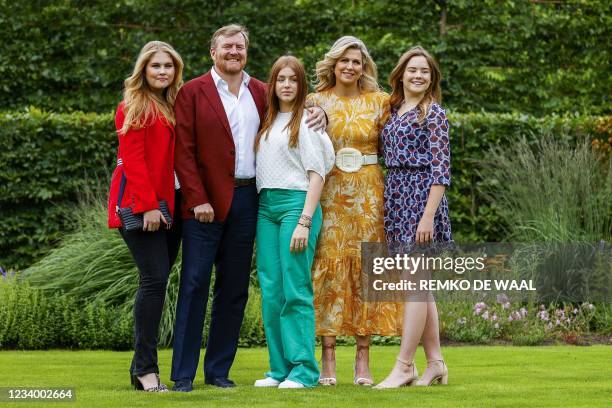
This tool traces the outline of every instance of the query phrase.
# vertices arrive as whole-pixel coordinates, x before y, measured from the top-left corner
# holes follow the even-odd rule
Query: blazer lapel
[[[202,90],[219,119],[223,125],[225,129],[228,136],[233,144],[233,138],[230,126],[220,97],[217,89],[212,78],[212,76],[209,71],[202,79]]]
[[[262,92],[258,91],[258,90],[254,84],[256,82],[252,80],[249,83],[248,88],[252,96],[257,108],[260,118],[260,123],[263,123],[265,114],[265,95],[262,95]]]

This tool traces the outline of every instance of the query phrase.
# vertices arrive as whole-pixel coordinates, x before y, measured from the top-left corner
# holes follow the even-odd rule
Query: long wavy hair
[[[260,141],[263,136],[267,141],[268,133],[276,118],[280,109],[279,97],[276,94],[276,83],[279,73],[283,68],[288,67],[293,70],[297,78],[298,87],[296,97],[293,104],[291,118],[285,129],[289,129],[289,137],[288,146],[294,148],[298,146],[299,131],[304,111],[308,85],[304,67],[300,61],[294,56],[282,56],[275,61],[272,67],[268,82],[267,91],[267,103],[268,109],[262,126],[255,139],[255,151],[258,150]]]
[[[423,97],[417,106],[418,110],[418,121],[422,122],[425,118],[433,102],[440,104],[442,100],[440,83],[442,78],[440,69],[436,61],[425,49],[420,46],[414,46],[402,55],[390,75],[389,80],[392,90],[389,102],[392,109],[399,109],[405,97],[402,79],[407,65],[412,58],[416,56],[423,56],[427,61],[431,75],[431,82]]]
[[[159,41],[151,41],[146,44],[139,53],[132,74],[124,82],[124,105],[125,121],[119,133],[124,134],[131,128],[139,129],[149,124],[161,115],[168,123],[174,125],[175,121],[173,106],[179,90],[183,83],[183,62],[181,57],[169,44]],[[175,70],[174,78],[172,82],[162,93],[161,97],[150,88],[146,79],[146,67],[150,60],[158,52],[165,52],[172,58]]]
[[[358,85],[362,93],[377,91],[381,89],[378,83],[378,77],[377,68],[364,43],[358,38],[351,36],[343,36],[336,41],[331,48],[325,55],[322,61],[317,62],[315,74],[317,79],[315,86],[315,91],[318,92],[324,91],[335,86],[336,82],[334,71],[335,65],[348,49],[357,49],[361,51],[363,67],[363,72],[358,81]]]

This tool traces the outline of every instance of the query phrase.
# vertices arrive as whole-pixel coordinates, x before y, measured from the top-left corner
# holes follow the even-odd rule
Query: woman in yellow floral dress
[[[361,289],[361,242],[385,242],[383,222],[383,199],[384,177],[376,156],[378,151],[379,131],[388,112],[388,94],[381,92],[378,84],[376,67],[362,41],[347,35],[337,40],[323,60],[317,63],[316,73],[317,77],[316,93],[309,95],[309,100],[326,111],[329,121],[327,130],[337,153],[344,148],[354,148],[366,157],[366,164],[357,169],[341,165],[344,171],[336,166],[328,176],[321,199],[323,223],[313,268],[314,299],[316,316],[316,334],[322,336],[322,367],[320,383],[326,385],[336,385],[335,349],[336,335],[355,336],[357,345],[354,378],[356,385],[372,385],[373,381],[369,368],[369,352],[370,334],[401,335],[402,303],[364,301]]]

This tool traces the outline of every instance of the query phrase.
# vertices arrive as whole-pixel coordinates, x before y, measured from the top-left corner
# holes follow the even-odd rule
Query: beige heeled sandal
[[[404,379],[398,384],[387,384],[388,377],[380,383],[372,388],[377,389],[399,388],[399,387],[415,385],[415,384],[418,379],[418,374],[414,361],[410,362],[399,357],[395,359],[400,363],[406,366],[410,371]]]
[[[427,360],[428,365],[421,378],[416,382],[415,386],[430,386],[436,383],[438,384],[447,385],[448,383],[448,370],[444,360]],[[435,364],[435,366],[429,363],[442,363],[440,364]]]
[[[333,386],[337,385],[337,381],[336,377],[320,377],[318,380],[318,384],[325,386]],[[322,349],[325,350],[333,350],[334,352],[334,361],[335,359],[335,349],[336,345],[335,343],[332,345],[328,345],[322,344]],[[322,364],[322,359],[321,362]]]
[[[353,367],[354,369],[354,383],[355,385],[364,386],[371,386],[375,383],[371,377],[357,377],[356,370],[356,361]],[[359,356],[361,350],[362,351],[368,351],[369,353],[369,346],[357,346],[356,350],[357,352],[357,356]]]

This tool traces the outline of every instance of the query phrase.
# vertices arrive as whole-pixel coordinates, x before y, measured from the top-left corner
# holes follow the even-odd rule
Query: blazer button
[[[233,150],[231,150],[230,153],[230,155],[234,156],[235,155],[235,151]]]

